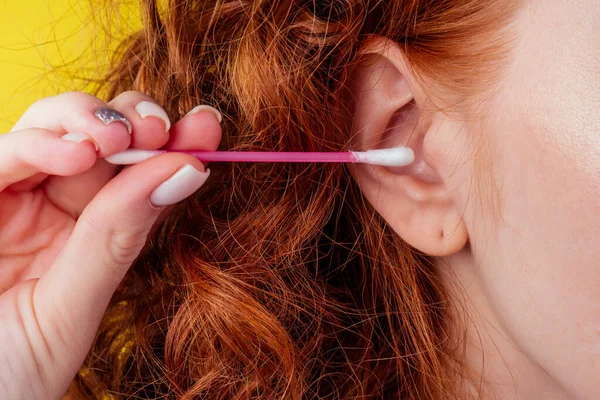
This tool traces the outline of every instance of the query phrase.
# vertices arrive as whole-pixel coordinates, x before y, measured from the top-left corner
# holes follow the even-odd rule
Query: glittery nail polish
[[[119,122],[126,126],[130,135],[132,132],[132,126],[128,119],[121,113],[109,107],[102,106],[93,110],[94,116],[107,125],[114,122]]]

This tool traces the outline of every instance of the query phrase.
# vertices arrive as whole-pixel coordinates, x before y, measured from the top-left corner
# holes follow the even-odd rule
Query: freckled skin
[[[451,262],[463,284],[471,294],[471,308],[481,313],[486,321],[479,323],[478,329],[486,332],[483,347],[487,357],[485,377],[496,382],[491,386],[513,398],[600,399],[600,22],[600,8],[596,0],[561,1],[555,0],[527,0],[519,11],[514,24],[519,37],[499,88],[487,102],[488,116],[480,133],[488,140],[494,175],[499,191],[499,217],[481,220],[472,209],[464,216],[469,229],[473,260],[465,260],[463,255],[457,255]],[[476,335],[468,358],[481,369],[480,348]]]

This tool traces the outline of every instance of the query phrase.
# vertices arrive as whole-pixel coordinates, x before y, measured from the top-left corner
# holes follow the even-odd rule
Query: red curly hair
[[[152,239],[113,299],[88,358],[69,391],[70,398],[126,399],[135,398],[219,399],[441,399],[461,396],[460,344],[451,339],[459,324],[450,318],[451,302],[432,261],[403,242],[365,201],[345,166],[304,164],[214,164],[210,181],[193,197],[179,206]],[[139,90],[153,97],[176,120],[197,104],[212,104],[224,114],[222,150],[337,151],[347,148],[351,139],[347,130],[348,114],[341,95],[362,44],[373,34],[389,38],[400,44],[417,76],[431,78],[468,98],[492,83],[507,49],[500,32],[511,16],[511,0],[168,0],[159,5],[155,0],[143,0],[143,29],[123,42],[103,86],[110,99],[124,90]]]

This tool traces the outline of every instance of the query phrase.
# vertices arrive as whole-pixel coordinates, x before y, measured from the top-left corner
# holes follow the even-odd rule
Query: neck
[[[520,351],[518,344],[514,342],[502,322],[497,311],[498,304],[491,304],[485,291],[490,290],[486,285],[482,266],[476,264],[471,256],[470,251],[467,249],[450,257],[438,260],[437,264],[456,307],[455,319],[463,324],[462,337],[456,338],[463,341],[465,350],[463,362],[471,378],[468,390],[475,398],[492,399],[532,399],[563,400],[572,399],[557,382],[538,365],[531,361],[526,354]]]

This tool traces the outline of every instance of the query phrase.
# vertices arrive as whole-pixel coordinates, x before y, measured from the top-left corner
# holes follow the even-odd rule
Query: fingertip
[[[55,153],[51,155],[52,160],[55,160],[52,174],[62,176],[66,176],[75,175],[83,172],[91,168],[97,160],[98,148],[97,144],[93,140],[83,139],[83,134],[76,135],[66,134],[72,139],[76,138],[82,140],[76,140],[64,139],[65,134],[61,139],[65,140],[55,149]]]
[[[168,169],[172,169],[182,165],[189,165],[193,167],[197,170],[201,172],[206,172],[206,168],[205,164],[195,157],[188,154],[177,152],[167,152],[142,162],[145,163],[163,166]]]
[[[171,130],[171,135],[169,141],[165,147],[169,149],[184,150],[202,150],[213,151],[217,149],[222,137],[222,128],[217,119],[211,112],[205,111],[200,111],[187,115],[175,124]]]
[[[120,187],[116,190],[122,193],[129,193],[126,197],[128,201],[137,202],[143,197],[148,198],[152,190],[178,171],[182,167],[187,165],[193,168],[200,173],[205,173],[206,169],[204,164],[196,158],[186,154],[178,153],[165,153],[150,158],[131,166],[120,173],[118,177],[114,180],[113,184]],[[133,186],[132,182],[137,182]]]
[[[148,96],[142,93],[133,91],[129,91],[121,94],[111,101],[109,105],[119,110],[127,119],[131,124],[133,129],[131,146],[139,149],[148,150],[152,150],[157,149],[165,145],[169,139],[169,131],[171,127],[171,123],[167,112],[152,99]]]
[[[106,125],[117,123],[125,127],[129,135],[131,135],[133,128],[131,122],[119,111],[107,106],[100,106],[92,110],[92,114],[100,121]]]
[[[136,129],[133,134],[131,146],[135,148],[146,150],[152,150],[162,148],[169,140],[169,132],[161,129],[163,122],[154,117],[148,117],[136,124]]]
[[[167,132],[171,129],[171,123],[168,115],[164,109],[157,104],[153,102],[149,101],[142,101],[135,105],[134,109],[142,120],[150,117],[160,121],[164,124],[164,131]]]
[[[197,191],[205,182],[210,174],[210,170],[202,170],[190,164],[185,164],[153,190],[148,198],[152,207],[164,207],[175,204],[187,198]]]
[[[98,156],[103,157],[125,150],[130,146],[132,139],[128,126],[129,122],[125,123],[126,119],[117,111],[104,106],[96,107],[92,109],[92,105],[87,106],[91,109],[84,113],[75,115],[63,124],[64,128],[67,132],[85,132],[93,141],[98,147]],[[99,110],[105,110],[100,113]]]
[[[99,147],[97,143],[88,135],[84,133],[78,132],[71,132],[61,136],[61,139],[64,140],[77,143],[85,142],[86,141],[92,143],[94,147],[96,152],[99,151]]]
[[[192,115],[201,112],[207,112],[213,114],[219,123],[221,123],[223,118],[221,113],[215,108],[211,106],[207,105],[200,105],[195,107],[186,114],[188,115]]]

